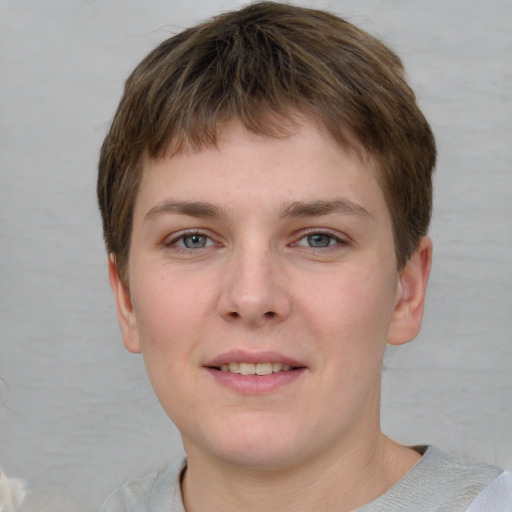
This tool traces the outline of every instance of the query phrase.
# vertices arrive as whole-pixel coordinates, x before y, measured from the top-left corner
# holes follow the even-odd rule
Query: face
[[[135,206],[129,264],[129,288],[122,286],[112,260],[110,269],[125,345],[132,352],[142,351],[150,380],[165,411],[181,431],[188,458],[196,457],[257,468],[283,468],[363,443],[379,432],[379,395],[382,354],[387,340],[400,343],[412,337],[419,326],[411,328],[410,309],[403,309],[420,290],[422,307],[424,288],[397,271],[390,215],[372,166],[339,148],[320,127],[311,122],[290,129],[288,137],[272,138],[251,134],[235,122],[224,127],[217,147],[146,162]]]

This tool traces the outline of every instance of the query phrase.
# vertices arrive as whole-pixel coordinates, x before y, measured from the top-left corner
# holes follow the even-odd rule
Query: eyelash
[[[303,247],[314,250],[317,249],[330,249],[349,244],[347,240],[328,231],[315,229],[311,229],[310,231],[303,232],[300,237],[289,246],[294,247]],[[218,245],[211,236],[200,231],[195,230],[193,231],[183,232],[175,235],[169,240],[164,241],[164,247],[186,252],[195,251],[213,246]],[[314,236],[328,237],[328,245],[324,246],[312,246],[308,243],[304,244],[298,243],[300,242]],[[205,245],[198,247],[186,247],[184,240],[196,236],[205,238]]]
[[[303,245],[310,249],[325,249],[334,248],[338,246],[343,246],[348,244],[347,240],[331,232],[323,230],[317,230],[313,229],[304,233],[303,233],[301,237],[297,239],[298,240],[291,245],[294,246],[303,246],[297,242],[299,242],[310,237],[317,236],[324,236],[329,238],[329,245],[322,247],[315,247],[308,245]],[[332,241],[336,242],[331,244]]]
[[[203,249],[207,247],[218,245],[213,241],[212,237],[200,231],[194,231],[184,232],[178,234],[174,236],[170,239],[164,241],[164,246],[168,248],[173,248],[177,250],[186,251],[195,251],[199,249]],[[184,240],[188,238],[195,237],[193,236],[204,237],[206,240],[205,245],[201,247],[194,248],[185,246]],[[180,241],[184,244],[179,246]]]

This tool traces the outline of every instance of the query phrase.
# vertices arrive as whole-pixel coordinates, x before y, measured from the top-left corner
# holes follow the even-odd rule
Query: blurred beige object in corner
[[[12,478],[7,478],[0,468],[0,512],[18,512],[18,507],[22,502],[25,495],[25,484],[23,480]]]

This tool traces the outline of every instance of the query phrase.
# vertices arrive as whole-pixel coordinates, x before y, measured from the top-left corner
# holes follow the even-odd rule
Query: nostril
[[[265,314],[266,317],[269,318],[274,318],[276,315],[276,313],[272,311],[267,311]]]

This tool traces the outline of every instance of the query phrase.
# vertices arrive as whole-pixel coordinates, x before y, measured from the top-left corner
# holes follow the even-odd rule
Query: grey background
[[[0,464],[8,475],[26,478],[31,492],[24,511],[83,512],[96,511],[107,494],[128,479],[144,474],[181,455],[179,436],[156,402],[145,376],[142,359],[123,351],[106,273],[106,263],[94,193],[97,153],[118,101],[124,79],[137,62],[163,38],[218,11],[243,4],[227,0],[148,1],[96,0],[0,0]],[[432,443],[459,455],[512,468],[512,120],[512,2],[505,0],[357,0],[309,1],[302,4],[331,9],[386,40],[403,58],[411,82],[436,133],[439,146],[435,211],[431,233],[435,243],[435,258],[423,331],[414,343],[388,351],[383,386],[383,428],[388,433],[406,444]]]

